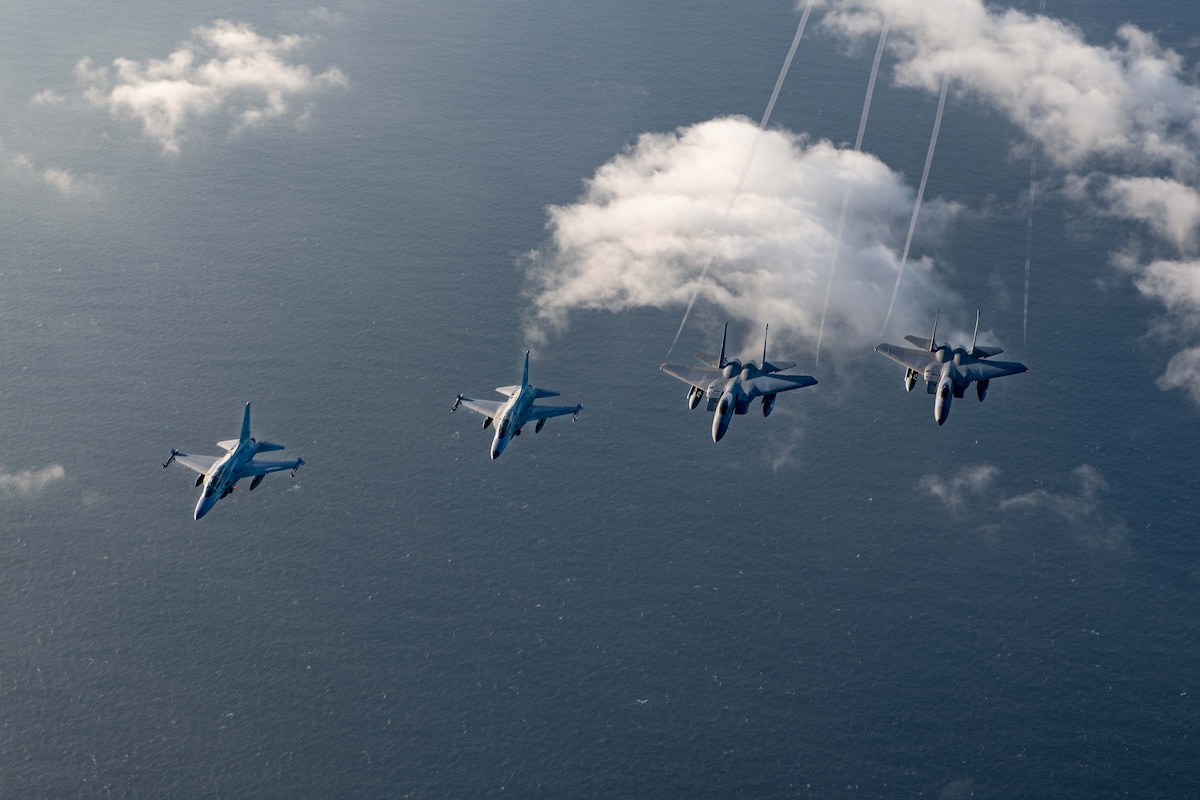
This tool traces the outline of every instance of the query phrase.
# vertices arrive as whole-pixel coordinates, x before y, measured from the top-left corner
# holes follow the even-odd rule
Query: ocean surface
[[[1200,794],[1200,546],[1196,534],[1197,405],[1155,383],[1180,345],[1155,332],[1165,311],[1110,262],[1134,226],[1090,215],[1053,190],[1036,204],[1027,338],[1022,336],[1028,154],[1015,127],[968,95],[950,95],[926,194],[968,207],[935,255],[956,265],[953,289],[974,305],[942,311],[947,331],[969,332],[974,307],[1029,374],[997,381],[986,404],[963,398],[940,429],[927,396],[902,392],[900,368],[871,352],[837,351],[813,365],[812,341],[774,340],[771,353],[822,383],[780,398],[772,418],[738,417],[719,446],[709,439],[710,416],[685,409],[685,388],[659,371],[683,307],[574,312],[568,329],[534,348],[531,378],[585,411],[518,440],[494,463],[477,415],[448,412],[457,392],[480,397],[519,378],[528,320],[527,253],[547,246],[547,206],[574,203],[595,171],[638,139],[731,114],[759,120],[800,17],[792,3],[344,2],[317,9],[293,3],[9,3],[1,32],[0,287],[0,797],[443,798],[493,797],[698,798],[1185,798]],[[223,19],[252,25],[262,37],[309,36],[287,59],[320,73],[336,65],[346,81],[313,94],[305,114],[242,130],[220,115],[191,123],[176,155],[86,98],[75,65],[164,59],[197,29]],[[874,43],[851,47],[813,19],[776,106],[771,125],[844,144],[854,139]],[[190,471],[158,468],[172,447],[203,454],[235,434],[249,400],[255,437],[282,443],[307,466],[227,498],[198,523]],[[1046,9],[1103,46],[1130,20],[1198,67],[1200,29],[1191,2],[1049,2]],[[864,146],[916,185],[938,98],[895,86],[885,57]],[[724,311],[698,304],[674,357],[717,348]],[[945,503],[932,488],[983,468],[991,482]],[[76,176],[71,194],[54,190],[48,169]],[[753,354],[753,329],[730,342]]]

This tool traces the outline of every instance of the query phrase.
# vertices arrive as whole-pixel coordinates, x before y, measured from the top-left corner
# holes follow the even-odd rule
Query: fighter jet
[[[906,367],[904,382],[906,390],[911,392],[919,376],[926,383],[927,393],[935,395],[934,416],[940,426],[947,420],[953,398],[961,398],[972,381],[976,382],[977,395],[981,403],[986,397],[991,379],[1029,371],[1025,365],[1015,362],[993,362],[984,360],[1002,352],[1001,348],[976,346],[979,324],[979,311],[971,346],[968,350],[960,346],[952,349],[947,344],[937,345],[935,340],[939,309],[934,321],[933,331],[929,340],[908,334],[904,339],[921,349],[906,348],[884,343],[877,345],[875,350]]]
[[[513,437],[521,435],[524,425],[535,420],[534,433],[541,432],[548,418],[570,414],[574,422],[583,406],[534,406],[535,399],[560,396],[558,392],[532,387],[529,383],[529,351],[526,351],[522,382],[518,385],[497,387],[495,391],[510,398],[506,402],[470,399],[461,394],[457,395],[451,411],[455,411],[461,405],[484,416],[482,427],[486,429],[494,423],[495,433],[490,452],[491,459],[495,460],[500,456]]]
[[[688,408],[693,410],[704,397],[708,398],[708,411],[714,412],[711,433],[714,442],[719,442],[727,431],[733,415],[745,415],[754,399],[761,397],[764,418],[771,414],[778,393],[817,384],[817,380],[810,376],[774,374],[795,366],[794,362],[769,363],[766,357],[766,329],[764,333],[763,358],[761,366],[750,361],[743,364],[736,360],[726,360],[725,355],[728,323],[726,323],[719,356],[699,352],[695,356],[707,366],[699,367],[667,363],[660,365],[662,371],[690,385],[687,398]]]
[[[284,450],[283,445],[266,442],[258,442],[250,436],[250,403],[246,403],[240,438],[222,441],[216,444],[227,451],[224,456],[203,456],[191,455],[172,449],[170,456],[162,465],[164,469],[174,461],[200,473],[195,485],[204,487],[194,512],[194,519],[199,520],[212,509],[216,502],[234,491],[237,482],[242,478],[253,477],[248,490],[253,491],[269,473],[290,470],[293,478],[300,466],[305,463],[303,459],[273,462],[253,460],[257,453]]]

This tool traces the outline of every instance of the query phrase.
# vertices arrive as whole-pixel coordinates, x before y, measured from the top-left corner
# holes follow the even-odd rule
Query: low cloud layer
[[[1104,498],[1110,488],[1099,470],[1089,465],[1082,465],[1072,470],[1067,488],[1060,490],[1040,488],[1022,494],[1006,495],[999,486],[1001,471],[990,464],[963,468],[958,474],[948,477],[927,474],[918,482],[918,489],[938,499],[952,513],[962,517],[995,522],[1016,517],[1044,520],[1045,525],[1056,525],[1069,531],[1074,537],[1095,546],[1116,550],[1125,549],[1129,528],[1124,521],[1104,509]]]
[[[832,348],[860,349],[877,341],[899,265],[896,245],[903,241],[915,194],[899,175],[873,156],[777,129],[762,133],[752,167],[731,209],[730,201],[759,127],[744,117],[715,119],[665,134],[644,134],[635,144],[596,171],[579,202],[549,208],[551,238],[545,248],[528,256],[533,297],[532,338],[565,328],[570,312],[582,309],[619,311],[642,306],[683,308],[698,287],[701,299],[755,328],[767,320],[776,334],[816,340],[844,191],[850,186],[851,198],[825,333]],[[923,300],[916,320],[900,312],[899,328],[914,322],[926,327],[945,291],[931,281],[929,262],[910,263],[904,291]],[[956,207],[936,200],[925,204],[922,230],[937,231],[955,217]]]
[[[192,38],[166,57],[142,62],[118,57],[108,67],[96,67],[87,57],[76,65],[76,75],[90,103],[108,110],[114,117],[139,122],[144,134],[155,141],[165,154],[178,154],[192,125],[205,118],[220,116],[230,117],[234,131],[257,126],[274,120],[302,118],[310,109],[313,96],[329,88],[348,85],[345,75],[334,66],[317,74],[308,66],[288,62],[288,58],[306,43],[305,36],[262,37],[248,24],[219,20],[211,26],[195,28]],[[43,92],[34,100],[42,105],[56,102],[55,94]]]
[[[50,485],[63,479],[66,475],[65,470],[61,465],[53,464],[39,470],[26,470],[18,472],[9,472],[0,466],[0,492],[24,496],[35,494]]]

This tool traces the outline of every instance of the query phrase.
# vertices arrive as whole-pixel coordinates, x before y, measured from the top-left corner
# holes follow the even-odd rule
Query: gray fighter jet
[[[976,382],[977,395],[981,403],[986,397],[991,379],[1029,371],[1026,366],[1017,362],[993,362],[984,360],[1002,352],[1001,348],[976,346],[979,323],[978,311],[971,347],[967,349],[960,346],[952,349],[947,344],[937,345],[935,340],[939,309],[934,321],[933,331],[929,340],[908,334],[904,339],[921,349],[906,348],[884,343],[877,345],[875,350],[906,367],[904,382],[906,391],[912,392],[918,378],[926,382],[927,393],[935,395],[934,416],[939,425],[943,424],[948,416],[953,398],[961,398],[972,381]]]
[[[505,402],[470,399],[461,394],[457,395],[451,411],[455,411],[461,405],[485,417],[482,427],[486,429],[495,423],[495,433],[490,452],[492,460],[497,459],[514,436],[519,436],[527,423],[535,421],[534,433],[541,432],[548,418],[570,414],[574,422],[583,406],[534,406],[535,399],[560,396],[558,392],[535,388],[529,385],[529,351],[526,351],[521,385],[497,387],[496,391],[510,398]]]
[[[166,468],[173,462],[177,462],[201,474],[196,481],[196,487],[203,485],[203,490],[194,512],[194,519],[198,520],[211,510],[215,504],[233,491],[239,479],[253,477],[248,490],[253,491],[269,473],[290,470],[293,478],[300,466],[305,463],[302,458],[291,461],[270,462],[253,460],[257,453],[283,450],[285,446],[267,442],[258,442],[250,436],[250,403],[246,403],[240,438],[217,442],[218,446],[228,451],[222,456],[189,455],[174,449],[162,467]]]
[[[727,431],[733,415],[746,415],[752,401],[761,396],[763,417],[771,414],[778,393],[817,384],[817,380],[810,376],[774,374],[795,366],[794,362],[769,363],[766,358],[766,330],[764,334],[763,358],[761,366],[749,361],[743,364],[736,360],[726,360],[725,355],[728,323],[726,323],[719,356],[703,353],[695,354],[706,366],[700,367],[668,363],[659,366],[662,371],[690,385],[687,398],[688,408],[693,410],[706,396],[708,400],[707,410],[714,413],[711,432],[714,443],[720,441]]]

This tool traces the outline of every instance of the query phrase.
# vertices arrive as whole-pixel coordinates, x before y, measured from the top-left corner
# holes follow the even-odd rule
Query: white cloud
[[[64,468],[56,463],[39,470],[26,470],[19,472],[9,472],[0,466],[0,490],[6,494],[31,495],[64,478],[66,474]]]
[[[1003,112],[1061,165],[1073,168],[1102,156],[1156,168],[1166,167],[1180,175],[1192,175],[1197,168],[1195,144],[1200,132],[1200,89],[1186,82],[1183,59],[1134,25],[1126,24],[1116,32],[1117,41],[1105,47],[1088,44],[1079,30],[1062,21],[1009,9],[988,8],[979,0],[839,0],[823,23],[830,29],[852,37],[877,36],[885,13],[891,13],[891,48],[899,57],[895,75],[898,84],[937,93],[943,72],[949,68],[957,86]]]
[[[599,168],[576,203],[549,208],[550,243],[528,257],[533,296],[532,337],[565,327],[570,311],[581,309],[620,311],[636,307],[684,307],[698,285],[701,299],[718,306],[731,318],[757,326],[768,320],[776,336],[816,339],[844,190],[848,184],[852,192],[826,330],[831,347],[858,350],[877,339],[898,270],[898,256],[915,196],[900,176],[874,157],[780,130],[768,130],[760,138],[753,165],[731,210],[730,200],[759,129],[750,119],[731,117],[711,120],[664,134],[644,134],[627,150]],[[932,281],[929,261],[910,262],[905,293],[921,297],[920,323],[925,327],[946,291]],[[934,200],[925,204],[921,229],[935,232],[958,212],[955,206]],[[898,325],[914,321],[906,312],[900,312]]]
[[[1022,494],[1004,497],[997,486],[1001,471],[992,466],[984,465],[964,468],[957,476],[947,479],[934,475],[926,475],[918,482],[918,488],[938,499],[953,513],[990,523],[1002,519],[1006,514],[1039,515],[1055,518],[1075,537],[1092,545],[1120,551],[1126,547],[1128,527],[1124,521],[1106,512],[1103,506],[1103,497],[1110,491],[1107,482],[1097,468],[1082,464],[1070,473],[1075,490],[1055,491],[1041,488]]]
[[[1042,511],[1051,513],[1063,521],[1081,538],[1092,544],[1118,549],[1124,549],[1129,527],[1121,520],[1110,518],[1102,509],[1101,499],[1108,491],[1108,484],[1098,469],[1083,464],[1071,473],[1078,488],[1075,493],[1065,492],[1057,493],[1042,489],[1005,499],[999,504],[1002,510]]]
[[[52,90],[46,89],[35,94],[32,100],[34,105],[60,105],[65,102],[65,98],[60,94]]]
[[[45,185],[66,196],[79,197],[89,197],[96,196],[99,190],[89,178],[84,178],[57,167],[49,167],[39,168],[26,154],[16,154],[8,157],[8,163],[16,177],[24,181],[35,181]],[[4,156],[4,150],[0,146],[0,157]]]
[[[961,512],[966,501],[976,500],[992,487],[999,473],[999,469],[990,465],[982,465],[964,469],[956,476],[946,480],[934,475],[923,476],[918,483],[918,488],[927,492],[943,502],[953,512]]]
[[[307,66],[289,63],[285,59],[308,40],[299,36],[262,37],[250,25],[221,20],[208,27],[195,28],[192,38],[164,59],[140,62],[124,58],[114,59],[111,68],[94,67],[90,59],[82,59],[75,68],[78,81],[86,86],[85,95],[91,103],[106,108],[113,116],[139,121],[145,134],[156,141],[166,154],[177,154],[192,122],[221,113],[232,117],[235,131],[293,115],[300,116],[308,112],[312,96],[325,89],[348,84],[345,76],[336,66],[317,74]]]

